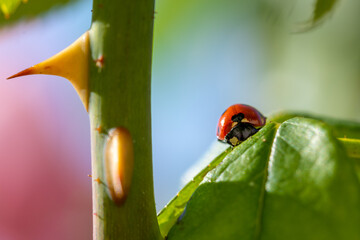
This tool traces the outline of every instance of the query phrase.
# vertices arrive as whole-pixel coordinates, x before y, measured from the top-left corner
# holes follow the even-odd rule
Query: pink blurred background
[[[76,23],[70,24],[70,16],[66,17],[72,9],[64,9],[48,15],[41,19],[21,23],[0,30],[0,165],[0,240],[57,239],[92,239],[91,184],[91,179],[87,175],[91,173],[89,124],[87,114],[71,85],[65,80],[57,77],[45,76],[34,76],[8,81],[3,80],[10,75],[49,57],[76,39],[78,32],[86,29],[90,22],[90,14],[84,19],[73,17]],[[77,4],[76,8],[86,8],[90,12],[90,1],[81,5]],[[57,16],[68,20],[62,23],[56,20]]]
[[[89,137],[83,126],[76,126],[70,118],[82,116],[74,116],[68,111],[57,107],[49,93],[45,92],[40,80],[28,79],[22,81],[0,82],[0,102],[8,104],[1,104],[0,113],[0,216],[0,239],[90,239],[91,233],[91,179],[87,176],[90,172]],[[87,125],[86,116],[84,116],[83,124]],[[14,70],[18,67],[13,66],[8,68]],[[2,72],[0,78],[5,78]]]

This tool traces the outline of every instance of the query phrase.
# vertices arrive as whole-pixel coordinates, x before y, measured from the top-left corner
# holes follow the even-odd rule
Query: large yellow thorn
[[[88,111],[89,92],[88,87],[88,79],[89,35],[88,30],[79,38],[73,43],[65,49],[59,53],[48,59],[44,61],[7,78],[8,79],[27,75],[36,74],[40,74],[55,75],[63,77],[69,80],[75,88],[85,107]]]

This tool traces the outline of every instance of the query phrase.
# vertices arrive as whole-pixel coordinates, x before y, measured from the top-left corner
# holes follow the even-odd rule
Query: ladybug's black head
[[[238,122],[239,124],[242,120],[243,118],[244,120],[244,114],[243,113],[239,113],[234,115],[231,117],[231,120],[234,122]]]

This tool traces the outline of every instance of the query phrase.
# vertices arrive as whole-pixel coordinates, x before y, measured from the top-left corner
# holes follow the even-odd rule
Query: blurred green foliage
[[[8,19],[13,12],[15,12],[15,11],[22,1],[23,0],[1,0],[0,2],[0,6],[1,10],[3,13],[5,18]],[[24,2],[25,4],[25,1]]]
[[[335,5],[338,1],[339,0],[317,0],[316,3],[314,10],[312,21],[314,25],[317,23],[333,10]]]
[[[4,17],[0,17],[0,28],[8,24],[14,23],[19,20],[24,20],[36,17],[43,13],[56,7],[63,6],[63,5],[75,2],[79,0],[0,0],[0,6]]]

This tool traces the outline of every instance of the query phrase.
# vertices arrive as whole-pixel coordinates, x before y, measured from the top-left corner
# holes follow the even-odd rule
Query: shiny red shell
[[[254,127],[260,127],[264,126],[266,122],[266,118],[256,109],[255,108],[248,105],[240,104],[234,104],[225,110],[225,111],[221,116],[218,123],[217,130],[217,138],[220,140],[224,140],[226,135],[229,133],[233,126],[233,121],[231,120],[232,116],[233,116],[240,113],[244,114],[244,118],[241,122],[247,122],[251,123]]]

